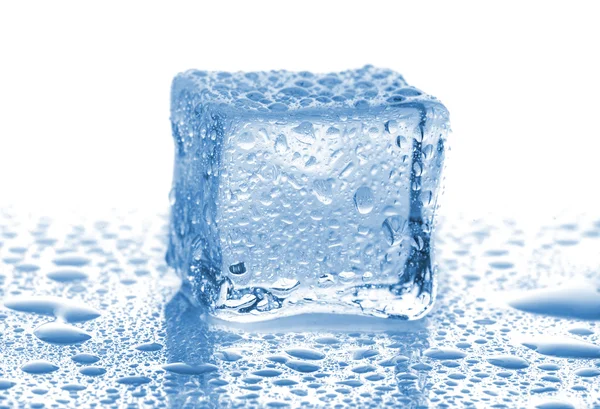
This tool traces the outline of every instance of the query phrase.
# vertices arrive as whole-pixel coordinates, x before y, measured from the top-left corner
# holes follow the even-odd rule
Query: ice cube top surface
[[[275,71],[261,72],[211,72],[196,70],[190,70],[177,76],[174,86],[175,92],[181,87],[199,95],[202,101],[237,109],[241,112],[283,112],[314,108],[337,108],[344,107],[362,109],[373,107],[398,107],[407,102],[417,100],[436,100],[413,87],[409,86],[401,75],[389,69],[381,69],[368,65],[360,69],[350,70],[337,73],[315,74],[308,72]]]

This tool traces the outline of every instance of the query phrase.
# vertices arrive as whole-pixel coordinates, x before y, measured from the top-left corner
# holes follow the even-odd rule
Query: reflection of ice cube
[[[430,238],[448,125],[448,113],[439,102],[406,85],[402,77],[390,71],[369,67],[330,75],[279,72],[237,74],[190,71],[175,77],[172,93],[172,123],[176,149],[168,261],[188,282],[196,298],[220,318],[241,321],[258,320],[307,312],[356,313],[387,317],[415,318],[423,315],[433,303],[435,286],[430,256]]]

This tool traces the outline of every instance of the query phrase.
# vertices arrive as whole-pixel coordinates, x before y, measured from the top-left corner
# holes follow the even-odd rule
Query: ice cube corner
[[[305,313],[338,313],[409,319],[421,318],[434,304],[437,274],[432,261],[432,232],[449,125],[447,109],[438,101],[406,83],[402,76],[392,71],[368,66],[359,69],[327,74],[283,71],[236,73],[191,70],[176,76],[172,84],[171,117],[175,156],[167,262],[182,276],[184,289],[212,314],[227,320],[249,322]]]

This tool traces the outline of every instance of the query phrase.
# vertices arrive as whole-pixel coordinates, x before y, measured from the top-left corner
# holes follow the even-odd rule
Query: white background
[[[0,202],[38,209],[116,207],[166,209],[172,169],[173,152],[169,120],[169,87],[173,75],[189,68],[212,70],[254,70],[283,69],[327,72],[359,67],[367,63],[398,70],[412,84],[440,98],[450,111],[453,131],[451,142],[452,152],[447,166],[444,206],[476,214],[521,212],[532,216],[553,217],[563,209],[600,211],[598,180],[600,165],[598,118],[600,26],[595,2],[529,2],[333,1],[218,1],[199,2],[87,2],[77,1],[3,2],[0,6]]]

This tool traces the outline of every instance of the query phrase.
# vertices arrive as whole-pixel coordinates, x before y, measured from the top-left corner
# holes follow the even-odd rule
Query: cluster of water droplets
[[[194,306],[178,289],[179,282],[163,262],[167,221],[163,217],[145,218],[132,213],[107,215],[104,221],[37,219],[3,210],[0,214],[0,352],[0,407],[111,406],[216,408],[225,407],[494,407],[585,408],[600,405],[600,344],[597,247],[600,236],[600,221],[588,218],[532,229],[523,229],[518,221],[469,220],[452,215],[441,223],[437,246],[440,274],[439,300],[428,318],[415,322],[321,315],[236,327],[207,319],[202,308]]]
[[[367,109],[374,106],[395,107],[414,100],[432,100],[433,98],[408,85],[400,74],[388,69],[381,69],[368,65],[362,68],[335,73],[317,74],[306,72],[298,72],[280,71],[237,73],[190,70],[180,74],[175,78],[174,89],[191,88],[209,102],[229,105],[245,111],[284,112],[295,109],[329,107],[350,107],[358,109]]]

